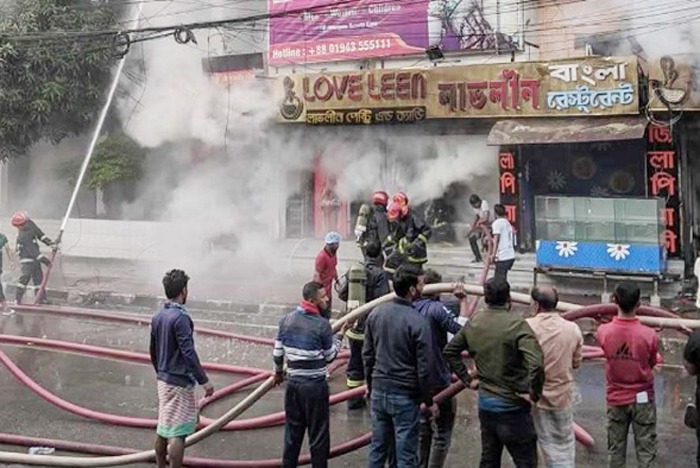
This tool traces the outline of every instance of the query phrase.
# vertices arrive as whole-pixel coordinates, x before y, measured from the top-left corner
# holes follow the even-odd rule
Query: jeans
[[[548,468],[569,468],[575,466],[575,438],[573,428],[573,412],[571,407],[555,410],[546,410],[537,408],[533,408],[532,415],[538,438],[538,444],[544,458],[544,465]]]
[[[696,459],[698,468],[700,468],[700,424],[696,424],[696,436],[698,443],[698,448],[696,456]],[[696,394],[695,398],[696,408],[700,408],[700,387],[699,385],[696,389]]]
[[[499,278],[507,282],[508,271],[513,267],[515,259],[509,259],[511,260],[497,261],[495,263],[495,271],[494,278]]]
[[[537,437],[529,408],[507,412],[495,412],[479,410],[479,415],[481,430],[482,451],[480,468],[500,468],[502,452],[505,445],[517,468],[537,468]]]
[[[483,236],[482,230],[477,230],[468,235],[468,239],[471,247],[474,258],[476,261],[481,262],[482,258],[480,248],[480,241]]]
[[[454,426],[457,407],[457,402],[455,398],[451,398],[442,402],[439,406],[439,415],[434,421],[428,421],[425,417],[421,417],[420,423],[419,440],[419,468],[441,468],[445,466],[445,462],[451,443],[452,431]]]
[[[286,416],[283,461],[283,468],[292,468],[297,466],[304,435],[308,428],[311,465],[315,468],[327,468],[330,448],[329,417],[329,391],[327,382],[323,379],[317,379],[304,381],[300,379],[291,379],[286,382],[285,401],[285,410]]]
[[[401,468],[416,468],[418,464],[417,450],[419,426],[419,402],[404,393],[372,389],[371,398],[372,434],[368,465],[369,468],[383,468],[385,464],[393,442],[395,447],[396,459],[396,467]]]
[[[636,403],[620,406],[608,406],[607,412],[608,426],[607,430],[608,440],[608,467],[613,468],[624,468],[626,464],[627,441],[630,424],[634,435],[637,464],[638,468],[650,468],[656,466],[656,408],[654,402],[640,404]]]

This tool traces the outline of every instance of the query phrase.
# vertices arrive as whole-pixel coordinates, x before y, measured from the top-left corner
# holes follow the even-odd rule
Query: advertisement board
[[[440,46],[443,51],[472,50],[511,50],[517,46],[512,34],[519,29],[517,7],[501,8],[496,0],[268,0],[270,23],[268,62],[270,66],[276,66],[384,57],[411,54],[423,54],[430,46]],[[504,33],[494,30],[495,21],[503,25]]]
[[[639,114],[637,64],[636,57],[614,57],[608,58],[586,57],[584,58],[550,62],[528,62],[446,67],[423,69],[355,71],[330,74],[291,74],[281,78],[277,86],[281,121],[304,122],[308,124],[350,124],[409,123],[427,119],[481,117],[529,117]]]

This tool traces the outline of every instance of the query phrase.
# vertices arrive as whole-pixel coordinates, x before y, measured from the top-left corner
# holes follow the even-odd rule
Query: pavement
[[[197,325],[255,335],[273,337],[279,317],[299,298],[301,285],[311,278],[315,246],[310,242],[291,251],[288,245],[276,261],[253,262],[216,254],[197,263],[182,266],[191,274],[189,307]],[[151,367],[93,358],[72,354],[43,351],[29,346],[0,346],[24,370],[46,388],[68,400],[90,408],[133,416],[156,417],[155,379]],[[64,256],[57,261],[48,283],[52,302],[87,306],[149,317],[162,297],[160,277],[171,265],[166,262],[144,262]],[[146,449],[151,447],[153,430],[108,426],[68,414],[39,399],[0,367],[0,401],[4,430],[12,433]],[[679,366],[683,341],[673,332],[664,332],[662,343],[667,364],[655,375],[658,412],[659,467],[685,467],[693,465],[696,442],[694,433],[682,425],[683,409],[694,397],[695,380],[686,376]],[[0,314],[0,333],[66,340],[140,352],[147,350],[148,332],[147,327],[39,314]],[[596,439],[595,449],[590,451],[578,446],[576,466],[589,468],[605,466],[605,387],[603,363],[589,361],[575,375],[581,398],[575,409],[577,421]],[[221,433],[187,451],[190,455],[231,459],[277,458],[282,451],[283,427],[246,431]],[[458,396],[459,410],[447,467],[478,467],[480,441],[474,393],[465,391]],[[198,335],[197,346],[203,361],[270,368],[270,350],[266,347]],[[331,409],[332,441],[337,444],[370,430],[370,419],[367,411],[348,411],[343,403]],[[433,254],[431,263],[446,273],[446,280],[476,278],[480,269],[469,266],[466,249],[447,248]],[[275,389],[243,417],[255,416],[282,409],[282,389]],[[354,467],[367,465],[367,449],[362,449],[331,461],[330,467]],[[205,410],[207,416],[216,417],[244,397],[244,390]],[[236,376],[213,374],[213,382],[218,388],[236,380]],[[345,388],[342,371],[331,378],[332,392]],[[564,299],[586,303],[598,301],[597,294],[571,296]],[[669,304],[689,316],[698,316],[693,308],[677,301]],[[339,271],[357,259],[352,252],[341,253]],[[592,331],[596,323],[582,321],[583,330]],[[17,272],[7,271],[4,278],[9,283]],[[629,443],[628,458],[633,459],[633,444]],[[503,467],[513,466],[506,454]],[[0,448],[27,452],[19,447]]]
[[[70,401],[89,408],[123,415],[156,418],[155,378],[151,366],[41,350],[31,346],[2,346],[16,364],[47,389]],[[3,431],[25,435],[122,446],[137,449],[150,449],[154,430],[110,426],[81,418],[57,409],[33,394],[0,367],[0,404],[2,408]],[[16,313],[0,316],[0,333],[66,340],[133,351],[146,352],[149,328],[90,319]],[[687,467],[693,465],[696,444],[695,433],[682,425],[683,408],[693,399],[695,383],[676,366],[665,366],[656,375],[656,399],[658,406],[658,467]],[[591,468],[605,466],[605,396],[603,363],[590,361],[575,374],[580,398],[575,407],[576,421],[591,433],[597,443],[592,451],[577,446],[577,467]],[[282,451],[283,427],[220,433],[188,450],[187,454],[212,458],[253,460],[279,457]],[[475,396],[474,392],[464,391],[458,397],[458,414],[447,467],[478,467],[480,441]],[[269,368],[271,360],[269,347],[198,335],[196,342],[202,361]],[[273,312],[197,310],[192,313],[197,323],[226,330],[272,336],[277,315]],[[342,402],[331,409],[332,444],[337,444],[367,432],[371,425],[368,411],[349,411]],[[242,417],[257,416],[282,409],[283,389],[274,389]],[[330,467],[359,467],[367,464],[367,448],[331,460]],[[248,391],[241,391],[204,410],[207,417],[216,417],[242,399]],[[240,378],[231,375],[212,374],[213,383],[219,388]],[[339,371],[330,381],[333,393],[342,390],[345,376]],[[122,313],[147,315],[153,312],[145,308],[121,306]],[[503,467],[514,466],[505,454]],[[634,459],[633,446],[630,442],[628,458]],[[6,449],[26,452],[26,448],[0,447]]]
[[[190,276],[190,302],[198,306],[233,310],[242,306],[276,304],[292,304],[298,301],[302,285],[313,277],[315,256],[322,246],[320,241],[311,239],[281,241],[267,247],[264,252],[233,252],[226,250],[215,250],[174,263],[167,259],[158,260],[98,258],[59,254],[48,283],[49,298],[56,302],[66,302],[85,305],[118,304],[155,306],[163,297],[160,281],[164,272],[175,267],[185,269]],[[484,264],[474,264],[468,246],[431,245],[429,263],[425,265],[442,273],[445,281],[479,282]],[[561,294],[586,304],[600,302],[602,284],[598,281],[540,276],[538,284],[556,284]],[[508,278],[514,290],[528,291],[533,282],[534,255],[520,253]],[[338,258],[338,271],[341,275],[355,262],[360,261],[360,252],[351,242],[342,243]],[[671,283],[675,290],[667,292],[664,304],[669,307],[683,310],[687,308],[677,294],[680,282]],[[6,270],[3,277],[8,297],[12,300],[14,288],[19,272]]]

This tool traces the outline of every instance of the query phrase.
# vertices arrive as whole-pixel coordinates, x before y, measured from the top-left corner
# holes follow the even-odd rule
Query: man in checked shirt
[[[284,381],[283,365],[285,354],[287,360],[285,402],[286,417],[283,468],[296,467],[305,432],[308,430],[312,468],[327,468],[330,448],[329,417],[329,390],[327,382],[327,365],[336,358],[340,349],[346,325],[335,337],[328,320],[321,317],[319,312],[326,309],[328,298],[324,286],[317,282],[309,282],[303,288],[303,299],[297,309],[281,319],[273,353],[275,368],[275,383],[279,385]]]

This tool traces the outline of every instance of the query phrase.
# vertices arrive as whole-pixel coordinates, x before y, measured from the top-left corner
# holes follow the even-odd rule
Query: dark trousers
[[[363,340],[349,339],[350,357],[347,366],[346,376],[347,378],[347,387],[350,389],[356,388],[364,385],[365,376],[364,373],[364,367],[362,357]],[[359,395],[348,400],[348,408],[355,409],[364,407],[365,403],[364,395]]]
[[[495,261],[495,271],[494,278],[499,278],[507,282],[508,271],[513,267],[515,259],[509,259],[511,260],[499,261]]]
[[[700,468],[700,424],[696,424],[696,436],[698,443],[698,448],[696,458],[698,468]],[[696,412],[700,407],[700,387],[696,387]]]
[[[482,261],[480,246],[480,242],[483,236],[483,233],[480,229],[469,234],[468,238],[475,261]]]
[[[16,301],[19,303],[22,299],[30,280],[30,278],[35,287],[40,286],[43,280],[43,273],[41,264],[37,259],[30,262],[24,261],[26,259],[21,259],[21,269],[16,292]],[[43,301],[43,297],[38,299]]]
[[[525,409],[501,413],[479,410],[479,415],[481,430],[482,453],[481,457],[480,468],[500,468],[501,460],[504,445],[511,456],[517,468],[535,468],[537,464],[537,437],[529,407]]]
[[[457,407],[457,400],[453,397],[442,402],[439,406],[439,416],[433,421],[429,421],[423,416],[421,416],[419,435],[419,468],[441,468],[444,466],[451,443],[452,432],[454,426]]]
[[[312,468],[327,468],[330,448],[329,417],[329,388],[325,379],[304,380],[291,378],[286,382],[285,401],[285,411],[286,415],[283,463],[283,468],[292,468],[297,466],[304,435],[308,431]]]
[[[656,408],[654,402],[640,404],[636,403],[620,406],[608,406],[607,412],[608,424],[607,430],[608,440],[608,468],[624,468],[626,464],[627,441],[630,425],[634,436],[637,464],[638,468],[649,468],[656,467],[657,442],[656,429]]]

